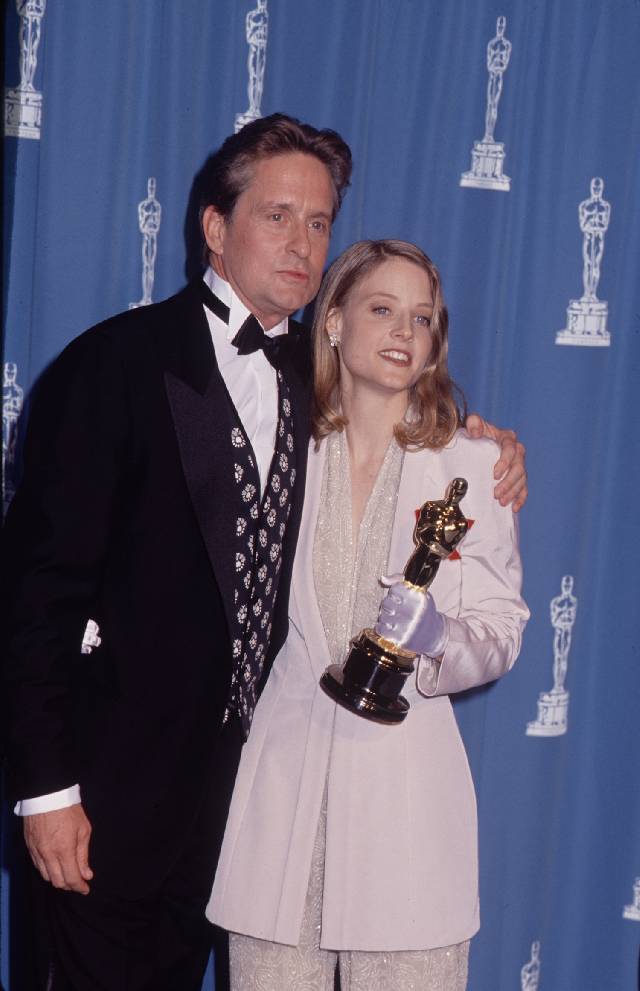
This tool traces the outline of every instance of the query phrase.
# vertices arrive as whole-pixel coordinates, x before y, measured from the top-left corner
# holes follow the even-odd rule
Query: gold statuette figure
[[[416,654],[371,629],[365,629],[351,641],[351,649],[344,665],[329,665],[319,682],[326,693],[346,708],[368,719],[386,723],[396,723],[404,720],[410,704],[400,693],[408,676],[413,672]],[[436,575],[440,563],[452,553],[465,535],[469,525],[458,504],[468,490],[466,479],[456,478],[449,485],[444,499],[426,501],[419,511],[413,534],[415,548],[405,568],[404,583],[426,594]]]

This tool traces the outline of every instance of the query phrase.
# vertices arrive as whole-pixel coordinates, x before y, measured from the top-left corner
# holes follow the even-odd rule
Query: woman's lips
[[[406,351],[399,349],[386,349],[378,353],[381,358],[400,367],[405,367],[409,365],[411,361],[411,355]]]

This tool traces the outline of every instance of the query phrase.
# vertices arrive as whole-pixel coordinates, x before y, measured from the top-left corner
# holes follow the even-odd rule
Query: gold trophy
[[[409,709],[409,703],[400,693],[408,676],[414,671],[414,662],[417,654],[378,634],[374,629],[367,628],[351,641],[351,649],[343,665],[330,665],[321,677],[320,685],[331,698],[353,712],[371,720],[386,723],[398,723],[404,719]],[[467,532],[469,524],[459,507],[459,502],[467,492],[468,484],[464,478],[455,478],[449,485],[444,499],[425,501],[418,514],[413,536],[415,548],[404,570],[404,582],[426,594],[436,575],[441,561],[450,556]]]

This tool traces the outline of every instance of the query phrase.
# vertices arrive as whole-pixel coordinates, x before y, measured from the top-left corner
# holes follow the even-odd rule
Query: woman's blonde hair
[[[333,262],[326,274],[317,299],[312,333],[314,360],[313,436],[317,442],[335,430],[342,431],[348,421],[340,409],[340,367],[337,348],[331,347],[326,329],[328,315],[335,309],[342,307],[354,286],[383,262],[392,258],[403,258],[419,266],[428,276],[433,298],[434,308],[431,323],[432,348],[427,366],[411,389],[408,417],[394,426],[394,434],[399,445],[405,449],[441,448],[449,442],[466,415],[464,396],[449,376],[447,365],[448,341],[448,316],[442,293],[441,279],[436,267],[423,251],[411,243],[393,239],[360,241],[352,245]],[[453,392],[460,394],[463,412],[459,410]]]

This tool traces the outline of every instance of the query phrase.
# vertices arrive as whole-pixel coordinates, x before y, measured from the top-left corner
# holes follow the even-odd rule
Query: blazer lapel
[[[294,490],[291,516],[288,526],[288,533],[294,536],[292,540],[287,537],[287,550],[292,560],[284,562],[285,569],[289,574],[295,548],[295,539],[300,523],[305,492],[305,483],[310,430],[310,387],[308,382],[301,377],[298,365],[295,360],[295,351],[304,345],[299,336],[309,332],[290,320],[290,329],[283,352],[280,366],[289,388],[293,412],[294,438],[296,457],[296,483]]]
[[[438,491],[437,480],[432,470],[432,459],[427,452],[414,453],[405,452],[396,506],[396,510],[389,554],[388,569],[390,574],[402,573],[413,549],[413,532],[416,520],[416,512],[427,499],[441,499],[445,493]]]
[[[308,646],[308,654],[311,665],[318,679],[331,660],[316,595],[313,572],[313,548],[321,495],[324,463],[326,452],[326,443],[322,443],[317,453],[310,444],[304,505],[296,555],[293,568],[291,618],[298,628]]]
[[[288,630],[289,590],[305,495],[305,486],[310,428],[310,391],[305,365],[305,355],[308,351],[307,330],[290,319],[288,333],[284,340],[278,364],[288,384],[293,413],[293,424],[296,459],[296,481],[293,491],[290,517],[287,526],[283,550],[282,570],[270,645],[264,672],[263,684],[272,661],[284,642]]]

